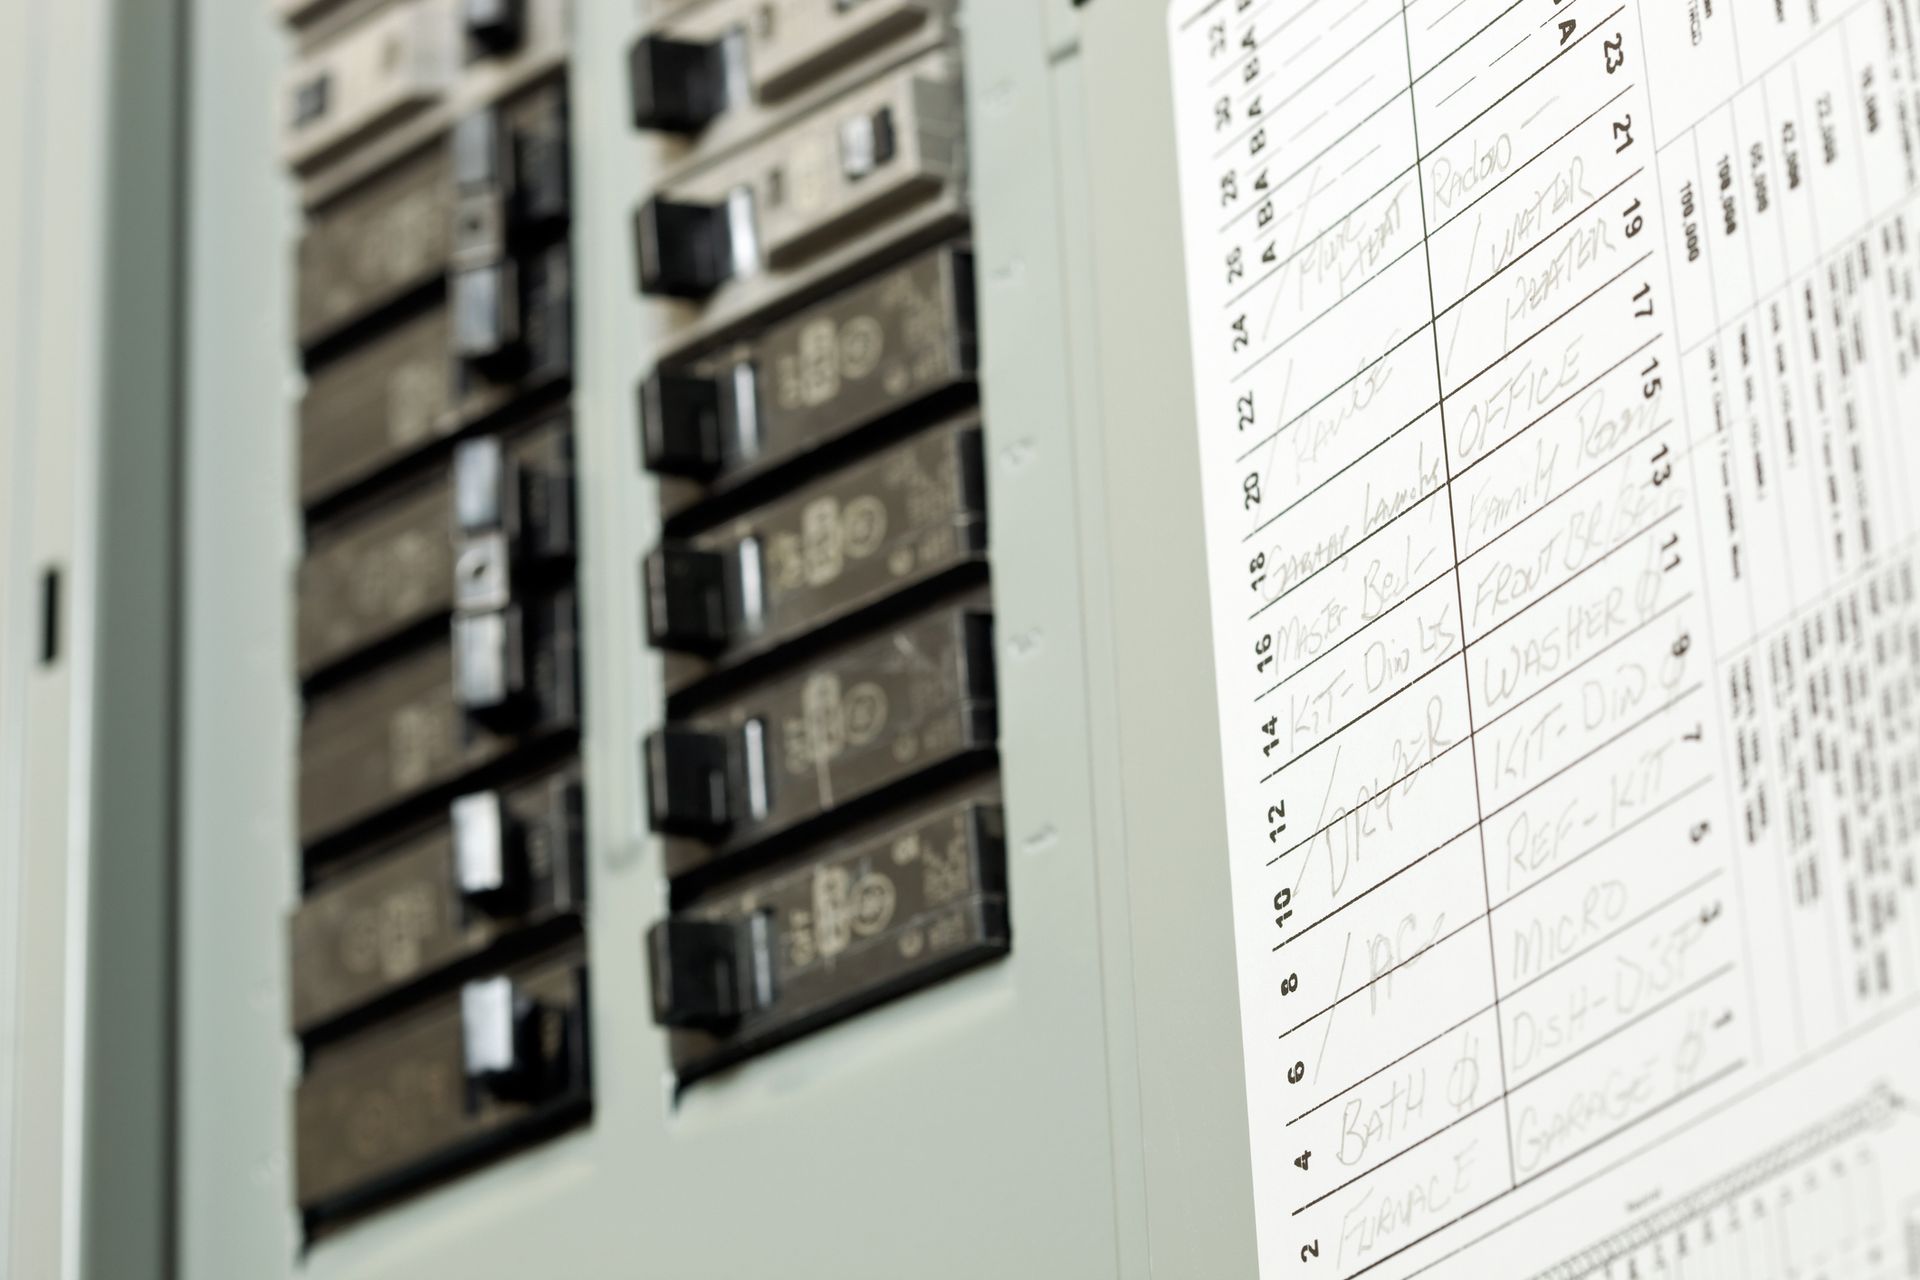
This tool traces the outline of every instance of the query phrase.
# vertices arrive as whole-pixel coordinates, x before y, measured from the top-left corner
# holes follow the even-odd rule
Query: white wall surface
[[[170,783],[172,682],[173,318],[178,285],[173,215],[176,0],[0,0],[0,1280],[68,1280],[162,1275],[168,1189]],[[46,652],[42,581],[58,573],[57,646]]]
[[[74,746],[73,650],[51,665],[41,663],[39,581],[45,566],[64,565],[70,589],[78,526],[74,513],[88,501],[76,462],[92,423],[92,359],[97,349],[95,236],[100,177],[97,149],[71,145],[98,130],[102,84],[99,4],[93,0],[48,5],[10,0],[0,7],[0,304],[0,1277],[55,1279],[72,1274],[76,1225],[69,1211],[77,1127],[70,1081],[78,1031],[67,995],[81,973],[70,946],[69,916],[79,905],[70,852],[75,838],[70,759]]]

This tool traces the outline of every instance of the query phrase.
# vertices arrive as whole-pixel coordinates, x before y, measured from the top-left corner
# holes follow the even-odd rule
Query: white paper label
[[[1920,1272],[1920,1005],[1920,218],[1920,0],[1664,0],[1176,0],[1169,14],[1262,1276],[1875,1277]]]

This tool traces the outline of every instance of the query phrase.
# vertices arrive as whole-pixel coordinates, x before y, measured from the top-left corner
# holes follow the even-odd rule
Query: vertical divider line
[[[1456,616],[1460,624],[1461,661],[1470,757],[1474,784],[1475,833],[1480,849],[1485,924],[1500,1076],[1500,1092],[1503,1121],[1503,1146],[1508,1157],[1510,1189],[1517,1185],[1497,962],[1493,936],[1491,892],[1485,843],[1484,806],[1472,705],[1467,626],[1465,616],[1449,442],[1446,424],[1446,388],[1437,330],[1438,312],[1431,253],[1430,225],[1424,186],[1424,156],[1419,139],[1416,77],[1412,54],[1408,0],[1401,0],[1403,38],[1408,80],[1407,92],[1417,188],[1420,197],[1422,249],[1429,302],[1429,329],[1434,358],[1436,400],[1441,436],[1441,456],[1445,475],[1452,572],[1456,589]]]
[[[172,16],[174,31],[169,83],[170,137],[174,175],[170,195],[172,252],[168,265],[169,309],[174,321],[169,347],[166,500],[167,544],[163,555],[169,582],[167,627],[168,669],[163,731],[170,748],[165,768],[165,827],[161,840],[166,860],[162,936],[165,951],[163,1052],[160,1066],[165,1106],[160,1135],[165,1164],[159,1195],[161,1257],[156,1261],[157,1276],[175,1280],[183,1273],[181,1220],[186,1207],[181,1183],[183,1131],[181,1116],[186,981],[181,943],[185,924],[184,802],[189,741],[186,730],[188,648],[188,538],[184,514],[190,494],[186,453],[192,400],[187,378],[192,356],[192,148],[195,61],[192,44],[200,0],[177,0]]]
[[[1748,995],[1749,1048],[1752,1058],[1765,1062],[1752,935],[1745,923],[1749,904],[1741,861],[1735,850],[1725,858],[1731,871],[1739,904],[1738,915],[1741,963]],[[1670,301],[1675,309],[1672,325],[1661,330],[1672,335],[1671,348],[1674,358],[1673,375],[1682,408],[1687,404],[1686,336],[1682,331],[1678,309],[1679,289],[1674,270],[1674,257],[1666,240],[1666,221],[1663,213],[1652,230],[1668,283]],[[1722,728],[1733,723],[1725,702],[1728,687],[1718,674],[1723,652],[1714,619],[1714,609],[1701,591],[1700,625],[1705,634],[1708,672],[1712,678],[1713,704]],[[1703,552],[1708,545],[1699,495],[1691,488],[1697,449],[1690,417],[1686,424],[1686,441],[1680,460],[1685,469],[1681,479],[1681,491],[1690,494],[1696,539]],[[1656,196],[1650,211],[1659,211],[1659,194],[1667,190],[1661,169],[1661,149],[1651,128],[1649,134],[1651,158],[1646,167],[1654,183]],[[1725,832],[1730,842],[1740,827],[1734,795],[1723,786]],[[1789,991],[1798,1043],[1803,1031],[1802,997],[1797,985]],[[1643,59],[1648,46],[1643,13],[1637,1],[1633,8],[1634,27]],[[1647,116],[1653,122],[1653,82],[1647,75],[1637,79],[1646,98]],[[1723,334],[1715,293],[1713,338],[1716,342]],[[1761,104],[1769,138],[1772,134],[1772,117],[1763,92]],[[1710,776],[1717,781],[1724,770],[1723,759],[1712,759]],[[1739,67],[1737,25],[1729,8],[1729,20],[1734,32],[1736,63]],[[1750,596],[1748,600],[1749,625],[1756,641],[1763,630],[1752,622]],[[1756,273],[1750,239],[1748,243],[1749,270]],[[1756,298],[1750,312],[1757,318],[1763,300]],[[1782,931],[1791,949],[1791,931]],[[1705,588],[1704,575],[1697,579]]]

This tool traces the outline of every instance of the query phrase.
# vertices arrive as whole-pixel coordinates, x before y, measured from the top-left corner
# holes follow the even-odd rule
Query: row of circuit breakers
[[[962,91],[951,5],[940,0],[706,0],[672,9],[628,51],[633,116],[659,158],[655,194],[633,213],[633,261],[580,264],[570,244],[567,0],[274,0],[298,50],[285,84],[285,156],[303,196],[295,329],[305,370],[297,482],[308,546],[298,579],[297,668],[305,705],[298,778],[303,898],[291,921],[293,1031],[301,1040],[295,1199],[312,1234],[591,1117],[595,1070],[587,990],[661,1024],[682,1089],[782,1042],[1009,950],[970,265]],[[631,369],[642,451],[665,513],[662,542],[629,576],[652,643],[664,653],[666,717],[616,777],[586,776],[578,750],[594,692],[583,685],[572,413],[574,281],[636,278],[671,338]],[[642,788],[663,847],[670,915],[633,925],[632,968],[588,974],[588,787]]]

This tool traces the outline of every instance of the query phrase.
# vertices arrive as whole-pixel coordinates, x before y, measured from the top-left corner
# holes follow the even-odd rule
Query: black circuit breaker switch
[[[455,453],[453,464],[454,514],[457,531],[463,535],[472,536],[505,528],[508,517],[507,495],[511,465],[499,437],[483,437],[461,443]]]
[[[458,206],[454,240],[455,259],[502,257],[534,234],[563,222],[570,209],[567,123],[564,105],[557,105],[543,118],[510,128],[497,108],[482,109],[460,119],[452,130],[451,169]]]
[[[892,162],[898,153],[898,135],[892,107],[881,107],[872,117],[872,127],[874,139],[874,159],[876,167],[882,167]]]
[[[552,228],[563,222],[570,213],[568,139],[563,112],[557,122],[559,127],[551,130],[535,130],[515,136],[510,143],[512,170],[511,197],[515,234],[529,235],[543,228]]]
[[[529,693],[522,613],[515,607],[456,617],[452,623],[455,702],[474,720],[498,733],[515,733],[526,720]]]
[[[732,812],[728,745],[723,736],[690,730],[667,728],[648,735],[643,748],[645,780],[651,829],[657,833],[709,841],[723,837],[732,824]]]
[[[462,901],[484,914],[497,916],[517,914],[524,905],[529,881],[524,834],[498,791],[486,791],[456,798],[450,809],[455,887]]]
[[[635,214],[635,238],[641,290],[644,294],[698,300],[707,297],[732,274],[731,242],[726,206],[674,202],[655,197],[648,200]]]
[[[508,532],[516,559],[535,564],[553,564],[571,560],[576,554],[573,459],[569,449],[536,464],[512,464],[507,471]]]
[[[568,560],[574,555],[573,471],[570,451],[561,450],[533,464],[508,454],[498,437],[484,437],[462,443],[455,453],[453,471],[455,533],[474,542],[496,534],[505,540],[507,553],[515,563],[535,563]]]
[[[454,127],[451,140],[451,168],[456,194],[461,197],[476,196],[503,203],[507,191],[512,184],[508,139],[504,137],[501,117],[491,109],[477,111],[460,119]],[[501,251],[496,244],[493,253]]]
[[[891,108],[883,108],[871,114],[852,117],[842,124],[840,130],[841,163],[843,176],[857,182],[892,161],[897,154],[898,142]]]
[[[523,40],[525,27],[524,0],[462,0],[461,9],[463,27],[474,47],[488,55],[497,56],[513,51]]]
[[[723,462],[720,388],[715,379],[655,370],[641,385],[638,395],[644,464],[653,472],[704,481],[716,474]]]
[[[744,922],[670,918],[655,924],[648,938],[654,1019],[661,1026],[725,1033],[747,1015],[772,1002],[769,929],[763,916]]]
[[[726,77],[723,47],[720,42],[698,43],[673,40],[649,35],[638,40],[629,51],[629,76],[633,122],[638,129],[688,134],[696,133],[715,118],[726,106]]]
[[[509,977],[497,976],[465,983],[460,992],[463,1065],[469,1088],[499,1101],[523,1102],[536,1100],[546,1073],[539,1030],[542,1013],[539,1005],[519,992]]]
[[[647,633],[650,644],[657,648],[700,655],[715,655],[729,644],[734,632],[728,604],[726,561],[722,554],[679,544],[666,544],[647,557],[643,567]]]
[[[525,353],[517,273],[512,260],[502,260],[483,266],[456,271],[452,278],[453,353],[459,357],[497,378],[512,378],[524,363]]]

